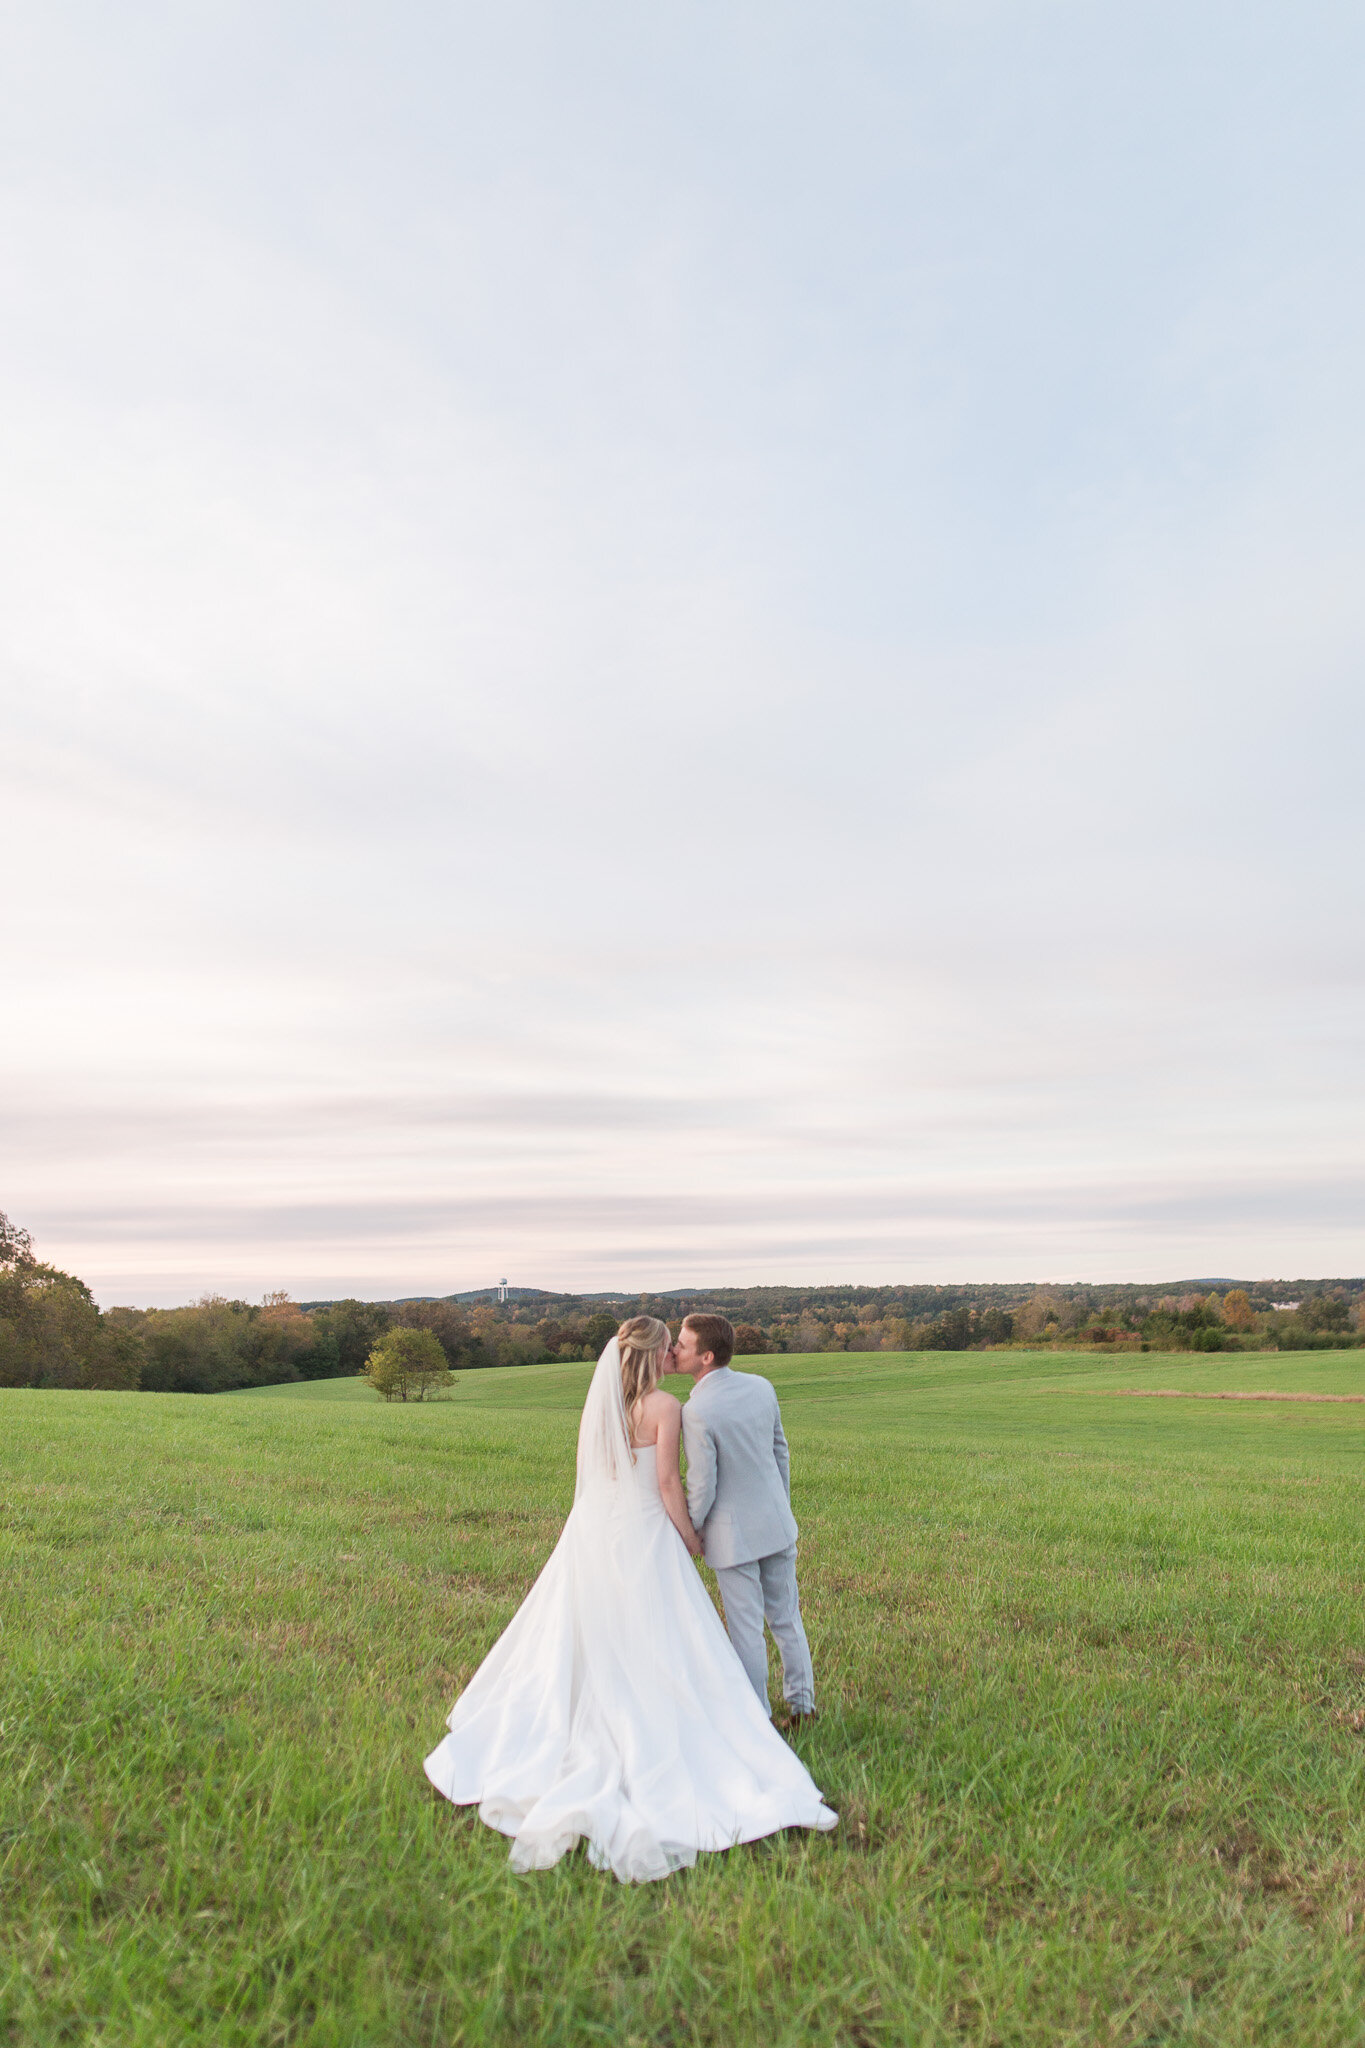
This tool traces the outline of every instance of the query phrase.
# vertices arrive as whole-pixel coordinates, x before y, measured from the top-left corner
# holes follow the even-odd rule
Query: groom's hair
[[[713,1353],[716,1367],[728,1366],[734,1353],[735,1335],[733,1327],[727,1318],[716,1313],[704,1312],[685,1315],[683,1325],[693,1331],[701,1353]]]

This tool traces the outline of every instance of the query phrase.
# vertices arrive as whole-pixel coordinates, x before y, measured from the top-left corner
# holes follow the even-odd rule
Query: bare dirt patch
[[[1076,1389],[1054,1390],[1075,1393],[1100,1392],[1103,1398],[1174,1398],[1200,1400],[1316,1403],[1365,1403],[1365,1394],[1337,1394],[1302,1392],[1256,1391],[1198,1391],[1166,1388],[1155,1389],[1080,1390]]]

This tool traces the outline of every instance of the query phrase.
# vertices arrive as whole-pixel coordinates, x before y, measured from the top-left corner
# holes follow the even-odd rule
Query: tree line
[[[740,1354],[880,1350],[928,1351],[1062,1346],[1092,1349],[1311,1349],[1365,1342],[1360,1320],[1365,1278],[1340,1279],[1045,1285],[980,1284],[723,1288],[700,1292],[575,1297],[517,1289],[497,1311],[512,1327],[541,1327],[590,1303],[610,1300],[617,1315],[642,1311],[660,1316],[674,1326],[691,1310],[718,1309],[735,1323]]]
[[[389,1331],[409,1329],[430,1333],[450,1370],[596,1357],[621,1318],[599,1305],[529,1324],[512,1322],[495,1303],[463,1304],[447,1299],[376,1302],[347,1299],[304,1306],[282,1292],[267,1293],[259,1304],[212,1294],[175,1309],[99,1308],[84,1281],[36,1258],[30,1236],[0,1213],[0,1385],[205,1393],[358,1374]]]
[[[706,1293],[573,1296],[520,1288],[501,1302],[492,1293],[376,1302],[353,1299],[300,1303],[277,1291],[254,1303],[210,1294],[180,1308],[100,1308],[83,1281],[37,1259],[29,1234],[0,1214],[0,1385],[205,1393],[360,1373],[389,1332],[428,1332],[449,1370],[595,1358],[624,1315],[651,1312],[675,1327],[690,1310],[718,1309],[735,1323],[738,1355],[1052,1347],[1100,1350],[1337,1349],[1364,1344],[1365,1280],[1172,1283],[1166,1287],[992,1285],[717,1289]]]
[[[718,1309],[735,1323],[738,1354],[1036,1348],[1203,1350],[1341,1348],[1365,1343],[1365,1278],[1254,1282],[1180,1282],[1152,1285],[980,1285],[723,1289],[612,1297],[615,1314],[648,1312],[676,1325],[690,1310]],[[554,1328],[553,1316],[600,1297],[545,1296],[526,1289],[496,1310],[511,1327]]]

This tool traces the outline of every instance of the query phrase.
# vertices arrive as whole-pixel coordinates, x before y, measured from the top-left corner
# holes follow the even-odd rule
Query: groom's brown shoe
[[[814,1708],[807,1710],[798,1710],[786,1709],[782,1718],[782,1726],[789,1730],[798,1730],[815,1722],[820,1717]]]

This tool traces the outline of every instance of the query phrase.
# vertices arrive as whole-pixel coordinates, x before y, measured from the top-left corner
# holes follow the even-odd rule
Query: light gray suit
[[[728,1632],[760,1699],[768,1710],[767,1655],[762,1634],[765,1617],[782,1656],[784,1697],[794,1712],[814,1711],[813,1668],[801,1619],[795,1569],[797,1529],[790,1507],[790,1461],[775,1390],[765,1378],[726,1367],[713,1370],[695,1383],[682,1415],[689,1515],[703,1539],[704,1553],[720,1584]]]

